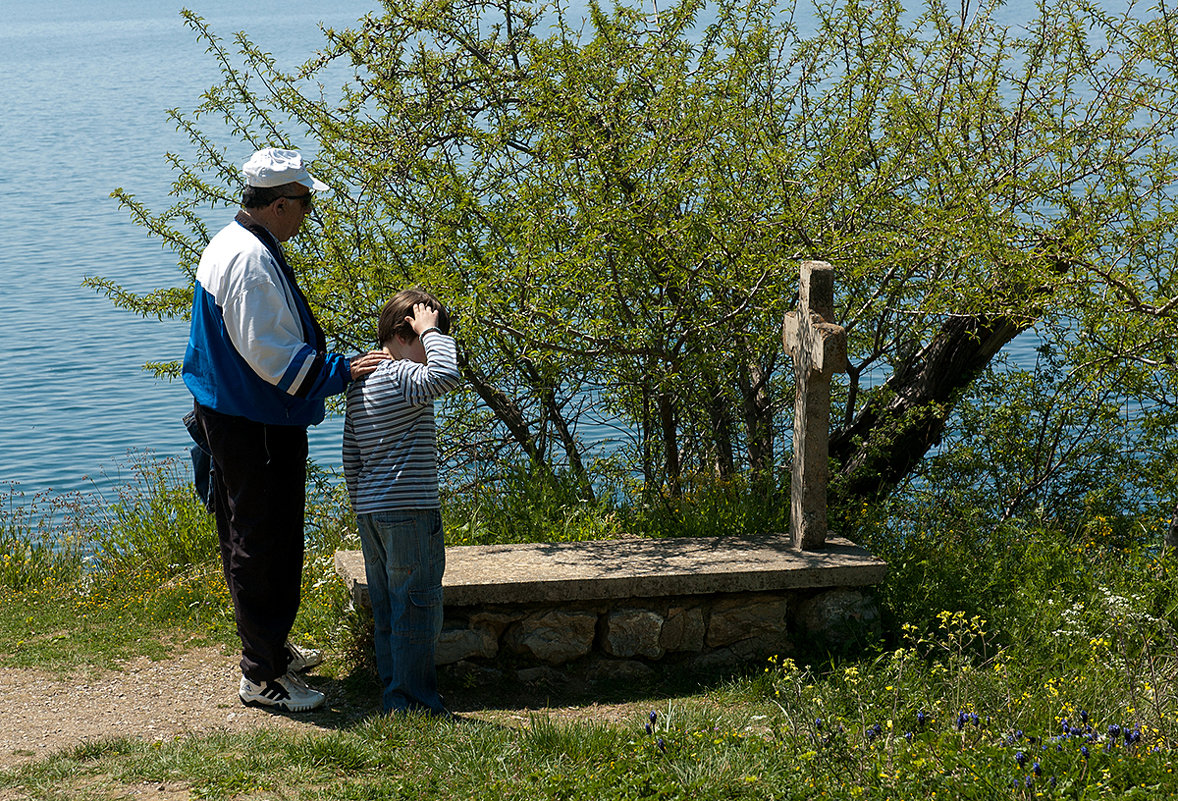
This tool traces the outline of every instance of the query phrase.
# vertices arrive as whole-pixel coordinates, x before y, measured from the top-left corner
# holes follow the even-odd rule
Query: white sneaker
[[[322,705],[325,699],[324,694],[309,687],[291,672],[280,677],[257,684],[243,676],[240,681],[239,696],[244,705],[276,709],[289,712],[300,712],[312,710]]]
[[[321,650],[309,648],[304,648],[288,641],[286,644],[286,648],[291,658],[287,670],[292,673],[299,673],[318,666],[323,662],[324,656]]]

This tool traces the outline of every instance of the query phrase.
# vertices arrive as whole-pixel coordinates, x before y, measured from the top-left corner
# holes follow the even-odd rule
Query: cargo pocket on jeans
[[[439,584],[431,587],[416,589],[410,589],[408,594],[410,605],[409,613],[412,636],[417,640],[424,641],[433,639],[441,629],[443,610],[443,587]]]

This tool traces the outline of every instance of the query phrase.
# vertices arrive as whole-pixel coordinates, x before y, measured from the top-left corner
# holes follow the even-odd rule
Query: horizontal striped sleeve
[[[428,403],[457,386],[460,380],[460,374],[457,366],[455,342],[452,338],[435,330],[421,339],[425,348],[427,360],[425,364],[412,364],[409,370],[408,381],[406,389],[406,402],[413,404]]]

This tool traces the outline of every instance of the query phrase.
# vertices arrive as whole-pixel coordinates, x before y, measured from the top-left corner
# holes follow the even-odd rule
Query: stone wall
[[[800,646],[838,653],[874,637],[880,628],[879,613],[869,588],[886,574],[886,564],[845,540],[834,539],[823,552],[798,552],[777,537],[755,541],[714,538],[633,540],[454,547],[447,549],[444,628],[438,644],[437,661],[444,671],[468,683],[508,680],[623,679],[653,675],[666,669],[716,672],[776,655],[793,656]],[[368,606],[362,555],[354,551],[337,553],[336,564],[359,607]]]
[[[590,680],[651,676],[668,667],[712,672],[766,659],[772,655],[792,655],[799,643],[839,652],[879,634],[879,611],[870,593],[846,587],[815,591],[723,593],[662,598],[633,598],[554,605],[550,603],[446,608],[445,622],[436,653],[437,664],[451,674],[478,681],[551,679],[558,668],[562,679],[574,674]]]

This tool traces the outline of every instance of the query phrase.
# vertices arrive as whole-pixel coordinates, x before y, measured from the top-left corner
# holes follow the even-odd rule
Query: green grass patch
[[[0,773],[0,792],[37,799],[125,797],[155,782],[199,799],[475,799],[1158,798],[1177,792],[1178,707],[1172,688],[1178,685],[1178,559],[1157,547],[1162,522],[1089,513],[1082,524],[1063,531],[1043,521],[1008,521],[1000,526],[969,522],[932,504],[867,510],[862,536],[891,566],[877,592],[885,618],[885,637],[866,651],[839,658],[801,651],[780,657],[722,685],[630,687],[621,722],[565,720],[538,714],[523,726],[492,696],[476,722],[455,725],[420,719],[370,719],[340,730],[185,737],[155,743],[133,736],[95,742]],[[10,516],[3,530],[10,559],[0,577],[0,657],[5,665],[61,669],[109,665],[141,655],[159,658],[191,642],[234,644],[232,613],[216,556],[216,533],[179,468],[153,465],[111,506],[38,518]],[[529,499],[527,476],[520,476],[500,505],[489,495],[448,510],[449,535],[456,541],[493,542],[524,538],[531,523],[550,538],[581,539],[629,532],[660,536],[707,533],[710,518],[728,535],[778,529],[783,522],[760,494],[735,484],[695,488],[673,503],[585,503],[563,488],[543,483]],[[337,547],[358,548],[338,479],[315,471],[309,484],[305,584],[297,637],[333,649],[344,691],[369,698],[366,620],[352,611],[331,561]]]
[[[875,669],[817,675],[780,662],[762,680],[735,685],[722,711],[706,700],[668,703],[616,725],[556,722],[538,717],[519,730],[478,723],[450,724],[424,719],[371,719],[348,730],[308,734],[221,735],[151,744],[123,738],[87,745],[0,776],[0,788],[19,788],[36,798],[51,798],[64,787],[102,787],[107,798],[148,782],[185,787],[192,798],[341,799],[397,798],[538,799],[1061,798],[1159,798],[1174,790],[1172,739],[1149,726],[1078,710],[1063,731],[1068,702],[1057,698],[1038,712],[1008,717],[1009,709],[976,704],[952,714],[897,700],[930,679],[914,664],[898,665],[893,654]],[[903,685],[874,686],[874,673]],[[940,677],[951,682],[966,676],[960,673]]]

